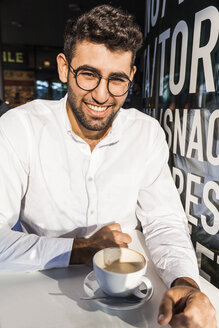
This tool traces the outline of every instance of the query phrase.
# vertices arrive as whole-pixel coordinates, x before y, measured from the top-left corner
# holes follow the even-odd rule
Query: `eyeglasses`
[[[69,70],[73,73],[74,73],[77,86],[81,89],[87,91],[92,91],[97,88],[100,83],[101,79],[107,79],[107,88],[109,93],[113,96],[118,97],[122,96],[126,94],[130,88],[132,84],[132,82],[127,76],[120,74],[114,74],[110,76],[107,78],[104,77],[100,74],[94,69],[90,68],[79,67],[78,69],[74,69],[69,63]]]

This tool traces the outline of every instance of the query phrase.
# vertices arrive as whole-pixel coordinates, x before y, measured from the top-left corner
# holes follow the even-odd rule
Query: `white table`
[[[83,286],[84,277],[92,270],[84,266],[77,266],[66,268],[49,270],[41,272],[27,273],[0,273],[0,328],[85,328],[99,327],[103,328],[132,327],[156,328],[160,327],[156,321],[159,304],[163,293],[166,289],[166,287],[157,275],[150,260],[148,268],[148,276],[151,280],[154,286],[154,293],[150,301],[144,304],[139,309],[125,310],[114,310],[103,308],[92,301],[83,301],[79,298],[84,295]],[[142,236],[139,232],[136,232],[131,247],[143,253],[147,253]],[[219,294],[215,295],[214,293],[219,291],[212,286],[213,293],[211,295],[212,301],[216,307],[218,303],[217,298]],[[211,285],[203,280],[204,291],[208,290],[209,293]]]

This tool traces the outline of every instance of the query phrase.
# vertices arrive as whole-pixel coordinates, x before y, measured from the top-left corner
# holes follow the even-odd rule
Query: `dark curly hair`
[[[141,48],[143,40],[142,32],[139,27],[135,22],[133,16],[118,8],[113,7],[109,5],[100,5],[80,16],[76,21],[71,20],[67,21],[64,38],[64,53],[69,63],[71,62],[77,41],[82,41],[87,40],[95,43],[104,44],[109,49],[113,51],[115,50],[131,51],[133,55],[132,58],[132,64],[134,63],[136,52]]]

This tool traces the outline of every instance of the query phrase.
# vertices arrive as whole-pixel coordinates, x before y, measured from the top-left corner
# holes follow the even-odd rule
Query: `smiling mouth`
[[[87,107],[93,111],[98,112],[102,112],[106,111],[109,107],[110,106],[99,106],[93,105],[86,103]]]

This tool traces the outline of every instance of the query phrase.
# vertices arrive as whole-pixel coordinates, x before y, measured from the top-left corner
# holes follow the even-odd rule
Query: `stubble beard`
[[[87,129],[93,131],[102,131],[108,128],[112,123],[119,109],[118,110],[114,112],[112,111],[108,117],[106,118],[95,117],[88,119],[81,108],[76,106],[76,96],[70,86],[68,86],[68,101],[72,112],[75,117],[82,126]]]

